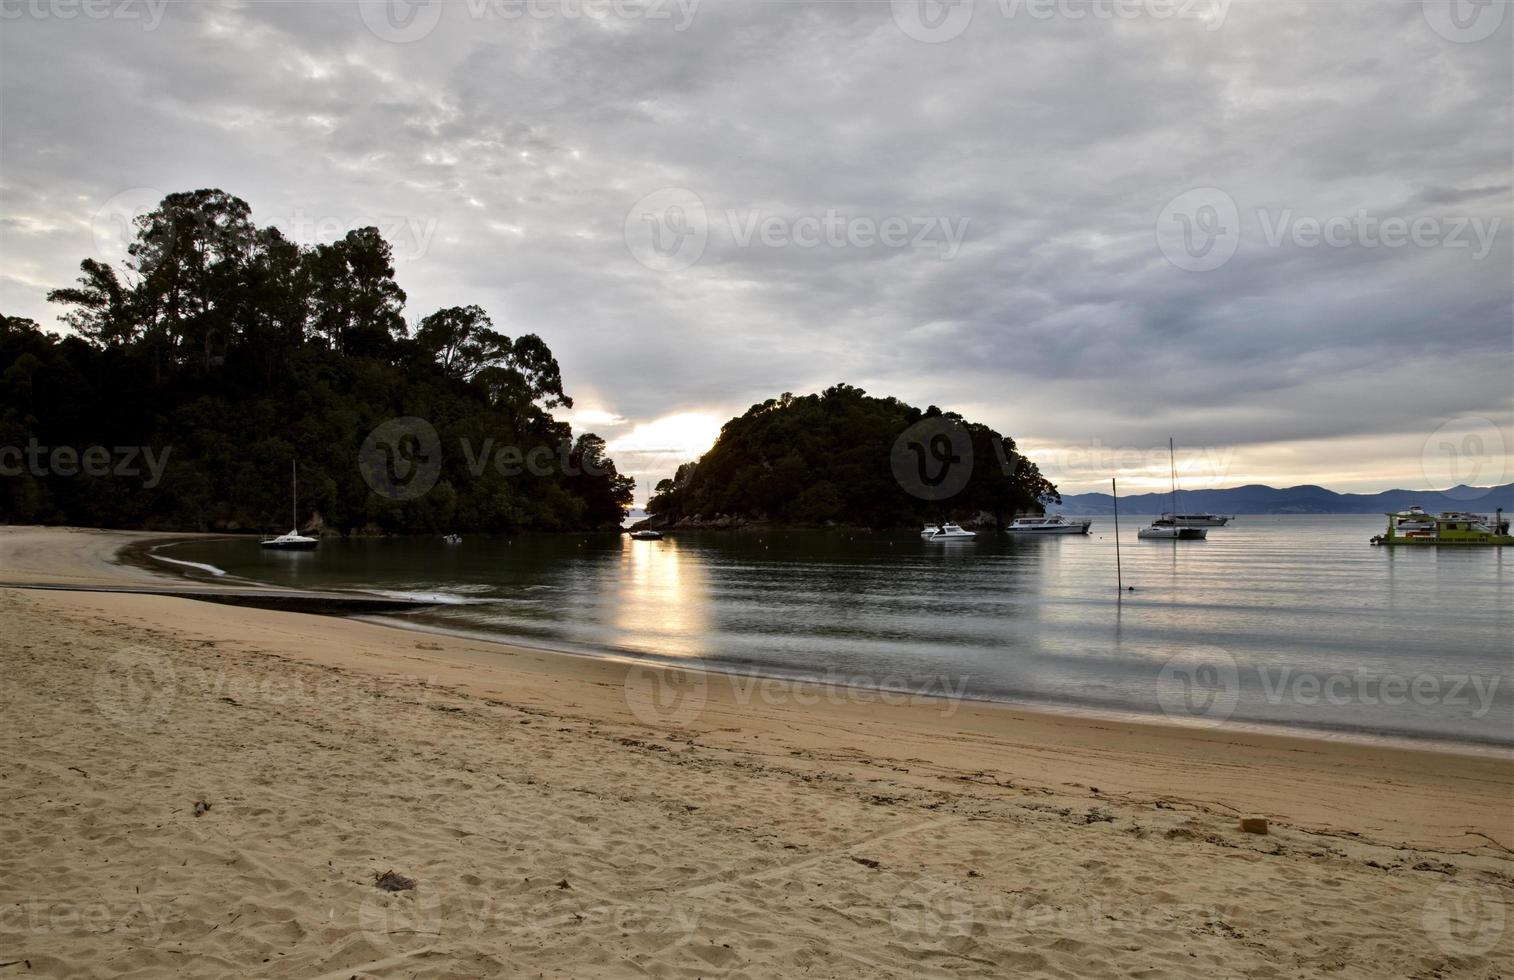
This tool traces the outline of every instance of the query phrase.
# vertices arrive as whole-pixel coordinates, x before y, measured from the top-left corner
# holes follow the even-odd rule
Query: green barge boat
[[[1386,533],[1372,538],[1371,543],[1375,545],[1400,546],[1514,546],[1514,536],[1509,535],[1510,522],[1503,518],[1502,508],[1491,521],[1487,516],[1463,512],[1444,512],[1438,515],[1428,514],[1416,505],[1407,511],[1386,514],[1388,520]]]

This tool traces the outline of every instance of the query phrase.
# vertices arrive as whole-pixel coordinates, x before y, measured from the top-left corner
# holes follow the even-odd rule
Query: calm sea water
[[[428,624],[574,652],[688,661],[743,672],[825,678],[863,686],[1150,715],[1196,724],[1245,723],[1514,746],[1514,549],[1388,549],[1368,545],[1383,519],[1370,516],[1244,517],[1200,542],[1139,541],[1134,533],[1148,518],[1122,515],[1120,547],[1128,592],[1118,593],[1112,520],[1096,517],[1092,536],[1026,537],[986,534],[971,542],[925,543],[912,532],[881,534],[807,531],[677,534],[659,542],[636,542],[619,535],[475,537],[453,547],[432,539],[327,540],[316,553],[264,553],[252,539],[171,545],[162,555],[215,566],[234,576],[298,587],[347,587],[444,598],[452,603],[415,617]]]

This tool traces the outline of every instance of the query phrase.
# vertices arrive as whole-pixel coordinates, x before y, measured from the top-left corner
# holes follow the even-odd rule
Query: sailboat
[[[297,476],[297,462],[292,462],[292,509],[293,527],[289,533],[261,541],[260,546],[265,549],[276,550],[313,550],[319,545],[319,538],[301,535],[298,531]]]
[[[1149,526],[1138,531],[1138,538],[1145,539],[1188,540],[1195,539],[1203,539],[1207,537],[1207,527],[1182,524],[1171,518],[1177,513],[1176,500],[1175,450],[1172,438],[1169,436],[1169,454],[1170,458],[1172,510],[1165,518],[1156,520]]]

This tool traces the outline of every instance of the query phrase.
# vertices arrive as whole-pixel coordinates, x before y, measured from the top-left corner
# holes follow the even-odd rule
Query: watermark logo
[[[891,11],[894,22],[907,37],[926,43],[940,43],[955,39],[965,32],[974,17],[975,0],[891,0]]]
[[[375,493],[395,501],[413,500],[429,492],[438,480],[441,469],[441,443],[436,429],[425,419],[411,416],[388,420],[371,431],[360,448],[359,465],[364,479]]]
[[[955,882],[922,878],[910,882],[895,897],[890,908],[890,924],[896,936],[903,942],[932,944],[967,937],[972,934],[977,912],[976,906],[967,890]]]
[[[708,699],[708,677],[703,671],[633,666],[627,672],[624,683],[625,701],[632,712],[642,723],[656,727],[683,727],[692,724],[704,710]]]
[[[1439,36],[1454,43],[1473,43],[1487,39],[1501,26],[1509,0],[1420,0],[1421,11],[1430,28]]]
[[[1167,660],[1159,672],[1157,680],[1157,701],[1164,713],[1175,720],[1197,721],[1207,725],[1217,725],[1226,721],[1235,710],[1240,692],[1239,671],[1236,661],[1228,652],[1216,647],[1200,647],[1178,653]]]
[[[365,25],[379,39],[393,43],[405,44],[421,40],[431,34],[439,24],[445,5],[444,0],[358,0],[359,13]]]
[[[966,487],[973,469],[973,448],[970,432],[961,421],[944,416],[937,416],[923,419],[909,427],[896,439],[890,455],[890,463],[896,482],[908,493],[922,500],[941,501],[953,497]]]
[[[412,950],[434,944],[441,937],[444,921],[441,895],[423,882],[410,890],[390,892],[374,887],[366,893],[357,910],[358,927],[373,945],[398,950]]]
[[[155,188],[137,187],[115,194],[98,209],[90,223],[96,254],[118,259],[127,256],[129,247],[138,239],[137,219],[156,210],[167,194]]]
[[[1490,951],[1503,935],[1506,915],[1505,904],[1499,891],[1491,885],[1447,881],[1436,887],[1427,897],[1422,907],[1422,927],[1433,943],[1447,956],[1477,956]]]
[[[1431,490],[1444,490],[1447,496],[1460,500],[1474,500],[1486,495],[1489,487],[1499,484],[1504,479],[1508,458],[1508,451],[1500,428],[1489,419],[1477,416],[1464,416],[1444,423],[1425,440],[1422,452],[1422,470]]]
[[[109,657],[95,672],[93,698],[95,706],[113,723],[121,729],[154,725],[167,717],[175,700],[177,685],[176,673],[171,662],[161,654],[143,647],[128,647]]]
[[[1175,266],[1186,271],[1203,272],[1218,268],[1229,261],[1239,247],[1241,233],[1239,211],[1234,199],[1223,190],[1213,187],[1204,187],[1187,191],[1172,199],[1160,213],[1155,224],[1156,242],[1163,255]]]
[[[677,272],[690,268],[702,258],[708,243],[709,224],[704,202],[697,194],[685,188],[665,188],[642,197],[628,210],[623,227],[624,240],[631,255],[644,266],[657,272]]]

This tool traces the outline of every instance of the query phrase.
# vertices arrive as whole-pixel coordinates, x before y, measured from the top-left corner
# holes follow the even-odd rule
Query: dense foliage
[[[790,394],[758,404],[725,425],[715,446],[697,462],[682,465],[673,479],[661,481],[647,508],[654,523],[699,522],[730,518],[792,524],[843,524],[882,528],[940,519],[1005,521],[1017,513],[1039,513],[1043,502],[1061,499],[1033,463],[1016,454],[1014,442],[987,427],[932,407],[923,411],[893,398],[873,398],[858,388],[840,384],[820,394],[797,397]],[[897,474],[895,453],[902,435],[926,418],[957,423],[971,442],[971,467],[964,487],[942,500],[923,499]]]
[[[0,317],[0,521],[185,529],[236,528],[289,529],[291,460],[300,461],[300,522],[345,531],[411,532],[618,527],[631,498],[632,480],[617,474],[597,435],[574,436],[549,410],[571,406],[550,348],[533,333],[510,339],[476,306],[443,309],[420,320],[412,334],[403,317],[405,294],[395,281],[389,245],[374,228],[357,229],[334,243],[303,247],[252,223],[248,204],[217,189],[169,195],[154,212],[140,217],[124,271],[88,258],[76,286],[52,291],[74,335],[48,335],[30,320]],[[439,433],[441,471],[432,489],[409,500],[374,492],[358,463],[364,439],[387,419],[421,417]]]

